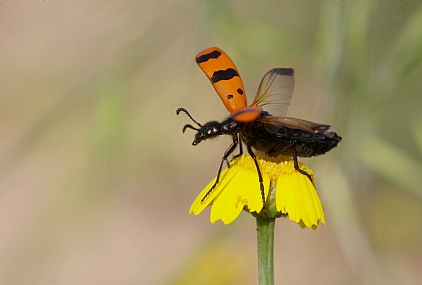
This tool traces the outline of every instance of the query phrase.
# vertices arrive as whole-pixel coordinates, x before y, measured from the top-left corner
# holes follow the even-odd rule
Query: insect
[[[281,155],[286,155],[292,157],[294,161],[294,166],[297,171],[306,176],[312,181],[311,176],[305,171],[299,168],[297,157],[309,157],[323,154],[335,147],[343,139],[332,130],[330,125],[315,123],[301,119],[285,117],[293,95],[294,87],[294,70],[290,68],[275,68],[265,74],[260,84],[256,95],[251,105],[247,106],[245,89],[237,69],[234,64],[225,52],[218,48],[213,47],[200,52],[196,57],[196,62],[206,75],[231,115],[222,122],[211,121],[203,125],[196,121],[185,108],[177,108],[176,115],[183,111],[196,125],[187,124],[182,128],[183,134],[188,128],[196,131],[192,145],[196,146],[202,141],[222,135],[230,135],[233,141],[222,157],[215,182],[202,199],[202,203],[219,182],[222,167],[225,160],[229,168],[228,158],[239,145],[239,155],[243,154],[242,143],[246,146],[247,152],[253,159],[257,170],[262,200],[265,206],[265,196],[262,175],[256,158],[255,151],[268,157],[275,157]]]

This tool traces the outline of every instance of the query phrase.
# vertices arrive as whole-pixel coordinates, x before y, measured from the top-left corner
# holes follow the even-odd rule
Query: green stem
[[[265,218],[258,216],[256,218],[257,222],[258,244],[258,260],[259,282],[260,285],[273,285],[274,283],[273,249],[274,241],[274,236],[275,218]]]

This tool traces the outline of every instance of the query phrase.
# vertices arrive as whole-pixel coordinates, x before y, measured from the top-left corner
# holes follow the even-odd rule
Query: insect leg
[[[239,141],[238,138],[237,134],[233,134],[232,137],[233,140],[233,144],[237,145]],[[230,166],[228,159],[228,155],[225,160],[227,164],[228,169]],[[232,158],[235,158],[239,155],[237,155]],[[235,145],[234,149],[236,147]],[[232,153],[234,151],[233,149]],[[232,147],[231,145],[230,147]],[[241,141],[240,142],[241,144]]]
[[[238,154],[233,157],[236,158],[242,155],[243,153],[242,141],[240,138],[239,143],[239,153]]]
[[[264,206],[265,208],[265,194],[263,182],[262,175],[257,161],[256,157],[251,148],[249,145],[246,145],[249,155],[253,158],[254,162],[255,163],[258,174],[259,181],[260,185],[260,188],[262,200]]]
[[[295,169],[301,173],[302,174],[307,176],[311,182],[312,184],[313,182],[311,176],[305,171],[299,168],[296,152],[295,150],[293,154],[294,165]]]
[[[216,179],[215,183],[213,185],[207,192],[201,200],[201,203],[203,203],[205,199],[209,196],[212,191],[216,186],[219,182],[220,175],[222,170],[222,166],[225,160],[226,161],[228,162],[228,158],[233,152],[235,150],[238,143],[237,135],[235,136],[233,136],[233,142],[230,146],[225,152],[221,161]]]

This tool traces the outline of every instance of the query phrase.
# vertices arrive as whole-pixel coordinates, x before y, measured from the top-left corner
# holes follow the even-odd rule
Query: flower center
[[[257,155],[257,160],[260,170],[263,175],[268,174],[271,180],[275,180],[282,174],[291,174],[296,171],[293,159],[287,156],[280,156],[273,158],[265,157],[267,156]],[[256,167],[254,161],[250,155],[244,154],[234,159],[231,164],[235,164],[246,168],[251,170],[256,171]],[[298,162],[301,169],[308,168],[301,163],[302,162]]]

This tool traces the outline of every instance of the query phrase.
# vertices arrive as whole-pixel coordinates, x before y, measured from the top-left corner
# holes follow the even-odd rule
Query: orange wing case
[[[212,84],[217,93],[223,102],[228,111],[232,113],[247,106],[245,89],[237,69],[232,61],[225,52],[218,48],[212,47],[200,52],[196,57],[196,62],[206,75]]]

